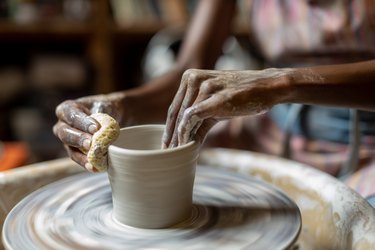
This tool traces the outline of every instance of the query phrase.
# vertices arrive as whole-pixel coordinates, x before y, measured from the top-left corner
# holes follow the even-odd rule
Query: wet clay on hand
[[[249,70],[231,71],[189,69],[183,73],[180,86],[168,111],[168,115],[166,123],[166,128],[163,138],[163,148],[174,147],[185,144],[192,140],[202,142],[208,132],[217,122],[230,119],[236,117],[248,115],[257,115],[265,113],[275,105],[283,102],[283,98],[289,94],[286,87],[288,77],[286,77],[292,70],[286,68],[282,69]]]
[[[120,130],[119,125],[115,119],[108,115],[103,113],[96,113],[91,115],[91,117],[98,121],[101,126],[99,130],[93,135],[91,145],[89,150],[87,153],[87,161],[88,161],[85,165],[86,169],[91,172],[103,172],[107,170],[108,164],[108,148],[111,143],[117,139]]]

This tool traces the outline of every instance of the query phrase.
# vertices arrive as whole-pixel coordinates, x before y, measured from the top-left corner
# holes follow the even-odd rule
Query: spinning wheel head
[[[251,177],[208,167],[198,166],[195,178],[192,213],[188,219],[176,225],[163,229],[145,229],[128,226],[118,223],[113,217],[112,197],[110,185],[106,174],[93,174],[87,173],[67,178],[43,188],[31,194],[23,200],[7,215],[3,230],[3,239],[6,249],[140,249],[144,248],[185,249],[199,248],[210,249],[286,249],[291,246],[299,235],[301,224],[300,212],[296,204],[280,191],[272,186]]]

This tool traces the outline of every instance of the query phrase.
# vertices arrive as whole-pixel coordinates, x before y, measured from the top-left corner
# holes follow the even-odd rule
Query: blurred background
[[[53,135],[52,128],[56,120],[54,112],[56,106],[62,101],[88,95],[132,88],[168,70],[173,64],[187,24],[199,0],[0,0],[0,171],[27,164],[66,156],[61,144]],[[217,64],[218,69],[243,69],[255,66],[256,62],[249,55],[248,50],[241,41],[248,38],[249,32],[245,27],[246,18],[241,12],[243,1],[239,1],[237,18],[233,26],[233,36],[224,48],[224,54]]]

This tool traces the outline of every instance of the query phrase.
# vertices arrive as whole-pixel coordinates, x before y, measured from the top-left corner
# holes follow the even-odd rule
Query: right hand
[[[53,130],[54,134],[61,140],[70,158],[80,165],[84,167],[87,162],[86,154],[82,151],[88,151],[91,144],[92,135],[100,129],[100,124],[94,119],[90,115],[97,112],[106,113],[116,119],[120,124],[125,121],[122,121],[124,110],[124,104],[125,94],[121,92],[118,92],[106,95],[97,95],[85,97],[74,100],[66,100],[56,107],[56,115],[59,121],[54,125]]]
[[[182,77],[180,86],[168,111],[168,117],[166,123],[166,128],[163,135],[163,148],[170,148],[185,144],[193,140],[202,143],[209,131],[217,122],[243,116],[252,115],[258,115],[268,111],[272,106],[281,102],[288,92],[284,90],[287,85],[287,75],[292,69],[275,69],[271,68],[262,70],[208,70],[190,69],[185,72]]]

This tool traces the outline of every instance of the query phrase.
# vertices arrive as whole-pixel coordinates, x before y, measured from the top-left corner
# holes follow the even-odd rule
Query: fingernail
[[[91,124],[88,129],[91,134],[92,132],[92,134],[96,132],[98,129],[96,125],[95,124]]]
[[[89,150],[91,146],[91,140],[89,139],[84,139],[83,143],[82,144],[84,145],[81,145],[85,148],[83,149]]]

